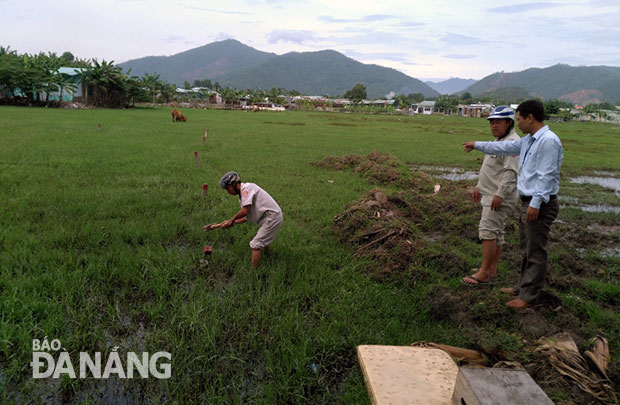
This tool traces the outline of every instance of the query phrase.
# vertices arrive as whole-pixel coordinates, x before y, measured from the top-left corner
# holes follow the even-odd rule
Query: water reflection
[[[611,248],[606,248],[601,251],[601,255],[604,257],[615,257],[620,258],[620,247],[609,247]]]
[[[613,189],[615,192],[616,196],[620,197],[620,178],[616,177],[605,177],[583,176],[570,178],[571,183],[582,184],[595,184],[606,188]],[[615,206],[598,204],[596,205],[580,205],[579,208],[586,212],[603,213],[609,213],[620,214],[620,206]],[[606,175],[617,176],[617,173],[598,171],[597,174]]]
[[[474,180],[478,178],[478,172],[471,171],[467,171],[459,168],[453,167],[430,166],[426,165],[422,165],[418,166],[413,166],[410,168],[424,171],[434,177],[439,178],[445,179],[453,181],[470,180]]]
[[[583,210],[583,211],[597,213],[609,213],[620,214],[620,206],[600,205],[580,205],[579,208]]]
[[[449,167],[425,165],[410,165],[410,170],[421,170],[434,177],[453,181],[470,180],[474,180],[478,178],[478,172],[469,171],[456,167]],[[595,171],[595,173],[604,176],[609,175],[609,177],[582,176],[568,179],[573,183],[582,184],[596,184],[614,190],[616,195],[620,198],[620,180],[618,173],[603,171]],[[620,206],[605,205],[601,204],[591,205],[580,205],[578,198],[571,196],[567,196],[560,194],[559,199],[569,207],[576,207],[586,212],[599,213],[607,213],[620,214]]]
[[[603,249],[599,251],[601,257],[605,258],[606,257],[615,257],[620,258],[620,247],[609,247]],[[582,257],[584,257],[589,252],[587,249],[583,248],[578,248],[577,251],[580,255]]]
[[[473,180],[478,178],[478,173],[469,171],[462,171],[455,169],[450,172],[434,176],[445,179],[454,181],[467,180]]]
[[[569,196],[561,194],[559,194],[558,197],[559,200],[563,202],[575,204],[578,204],[579,201],[577,197]]]
[[[601,177],[583,176],[572,178],[569,180],[573,183],[582,184],[596,184],[608,188],[615,190],[616,195],[620,198],[620,178],[614,177]]]

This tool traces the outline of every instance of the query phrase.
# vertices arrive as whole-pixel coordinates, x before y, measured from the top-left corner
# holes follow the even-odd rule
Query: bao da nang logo
[[[154,377],[158,379],[167,379],[171,377],[171,355],[167,352],[156,352],[151,354],[144,352],[139,355],[129,351],[123,359],[117,351],[116,346],[106,359],[102,358],[101,352],[95,352],[93,356],[86,352],[81,352],[72,359],[69,353],[63,348],[61,343],[58,339],[48,340],[47,336],[41,341],[35,338],[33,342],[32,377],[36,379],[47,378],[59,378],[64,375],[72,379],[92,377],[98,379],[106,379],[112,376],[123,379]],[[50,353],[55,352],[56,357]]]

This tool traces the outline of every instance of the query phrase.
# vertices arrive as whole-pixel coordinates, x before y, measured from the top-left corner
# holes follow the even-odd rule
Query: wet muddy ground
[[[367,193],[358,201],[351,202],[334,220],[334,230],[359,256],[373,259],[373,266],[369,266],[368,273],[378,280],[396,280],[412,287],[428,286],[429,312],[436,322],[459,329],[472,348],[487,353],[491,363],[499,361],[515,361],[521,363],[548,395],[557,403],[588,403],[596,401],[592,395],[579,388],[573,380],[561,374],[536,350],[542,340],[560,332],[569,332],[582,353],[588,349],[592,338],[602,332],[608,337],[613,360],[608,372],[612,388],[600,394],[606,403],[614,403],[620,380],[620,328],[618,310],[620,303],[620,228],[616,210],[604,215],[590,214],[583,208],[593,199],[605,198],[605,206],[620,208],[619,191],[598,185],[584,190],[585,180],[579,178],[567,188],[559,217],[553,225],[550,236],[548,273],[543,297],[535,307],[515,312],[504,305],[508,297],[500,293],[498,287],[510,286],[517,281],[521,258],[518,246],[518,211],[507,221],[505,246],[497,285],[469,287],[459,281],[479,263],[480,249],[477,232],[480,208],[470,197],[475,181],[465,170],[408,164],[405,170],[398,169],[403,165],[390,155],[373,152],[366,156],[351,155],[339,157],[328,157],[314,164],[331,170],[350,170],[365,177],[371,184]],[[601,378],[592,371],[592,378]],[[396,187],[401,191],[388,192]]]

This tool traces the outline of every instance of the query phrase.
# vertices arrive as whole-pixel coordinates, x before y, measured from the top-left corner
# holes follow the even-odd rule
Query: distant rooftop
[[[86,69],[82,68],[66,67],[62,67],[57,70],[61,74],[65,74],[71,76],[79,75]]]

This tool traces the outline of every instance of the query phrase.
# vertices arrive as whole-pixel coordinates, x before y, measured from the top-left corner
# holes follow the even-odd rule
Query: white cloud
[[[311,41],[315,40],[313,32],[304,30],[274,30],[267,34],[267,39],[269,43],[286,42],[290,42],[300,44]]]
[[[214,37],[214,41],[221,41],[229,39],[235,39],[233,35],[223,32],[221,32]]]
[[[537,2],[535,3],[522,3],[514,5],[508,6],[502,6],[496,7],[489,9],[490,12],[506,14],[521,13],[537,10],[546,9],[556,7],[560,7],[565,6],[565,4],[548,2]]]

